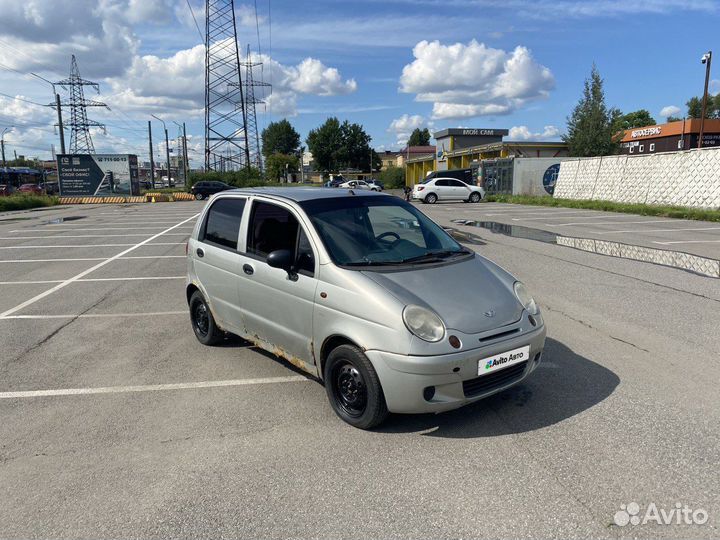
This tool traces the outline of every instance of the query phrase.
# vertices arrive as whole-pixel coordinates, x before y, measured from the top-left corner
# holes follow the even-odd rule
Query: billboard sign
[[[97,196],[102,197],[140,195],[137,155],[127,154],[60,154],[57,156],[60,196]]]

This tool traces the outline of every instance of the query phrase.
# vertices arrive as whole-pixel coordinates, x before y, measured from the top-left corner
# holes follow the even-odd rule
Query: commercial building
[[[488,174],[493,178],[497,178],[498,193],[514,193],[513,159],[550,158],[554,165],[569,155],[566,143],[560,142],[516,141],[505,141],[504,137],[510,132],[506,129],[495,129],[483,128],[473,129],[455,128],[438,131],[434,135],[437,144],[435,152],[414,156],[407,160],[406,175],[406,184],[411,186],[421,181],[431,172],[456,169],[471,168],[475,170],[478,181],[482,181],[483,163],[487,161]],[[495,173],[489,170],[494,167]]]
[[[620,144],[620,153],[638,155],[698,148],[698,144],[700,128],[700,119],[686,119],[669,123],[626,130]],[[703,140],[702,147],[720,147],[720,119],[706,119],[704,123]]]

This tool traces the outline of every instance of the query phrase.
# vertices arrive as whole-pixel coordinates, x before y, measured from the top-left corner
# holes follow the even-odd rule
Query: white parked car
[[[433,178],[414,186],[412,194],[412,198],[427,203],[432,204],[438,201],[465,201],[475,203],[480,202],[485,196],[485,189],[479,186],[467,184],[459,180],[452,178]]]
[[[350,180],[339,185],[338,188],[355,189],[376,191],[381,191],[380,187],[374,184],[369,184],[362,180]]]

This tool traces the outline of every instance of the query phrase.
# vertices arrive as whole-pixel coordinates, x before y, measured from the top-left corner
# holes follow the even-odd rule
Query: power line
[[[43,104],[15,96],[10,95],[0,92],[0,96],[2,96],[15,100],[23,102],[41,107],[46,108],[50,107],[46,104]]]
[[[201,40],[201,44],[205,42],[205,38],[200,29],[199,25],[195,16],[194,11],[191,5],[189,0],[186,0],[189,9],[196,27],[199,36]]]

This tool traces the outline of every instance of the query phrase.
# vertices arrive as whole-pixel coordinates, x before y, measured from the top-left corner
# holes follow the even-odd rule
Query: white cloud
[[[719,93],[720,93],[720,80],[711,80],[709,84],[709,93],[715,95]]]
[[[660,112],[660,116],[666,118],[672,116],[677,116],[681,113],[681,109],[678,107],[673,105],[669,105],[662,108]]]
[[[544,126],[543,132],[532,132],[526,125],[522,125],[518,126],[510,127],[508,139],[511,140],[539,140],[556,138],[560,135],[560,131],[556,126],[550,125]]]
[[[205,53],[203,44],[188,49],[180,50],[171,56],[164,58],[153,55],[136,56],[127,71],[121,76],[109,79],[112,90],[105,99],[111,106],[115,105],[125,110],[133,110],[156,113],[171,108],[193,116],[201,116],[204,106],[204,69]],[[351,93],[358,88],[354,79],[344,79],[336,68],[325,66],[319,59],[307,58],[294,66],[286,66],[265,55],[251,54],[251,61],[263,63],[262,76],[258,67],[254,73],[256,79],[272,83],[272,93],[266,96],[261,88],[256,89],[256,98],[265,100],[268,111],[281,116],[293,116],[297,114],[297,98],[302,94],[329,96]]]
[[[397,140],[396,144],[401,145],[405,145],[414,129],[419,128],[432,127],[433,122],[420,115],[412,115],[404,114],[401,116],[393,120],[387,130],[389,132],[395,135]]]
[[[252,27],[256,27],[256,16],[254,7],[247,4],[241,4],[236,9],[237,21],[243,26]],[[257,24],[264,24],[266,17],[258,13],[257,20]]]
[[[421,41],[413,49],[414,61],[404,67],[400,81],[400,92],[415,93],[417,101],[433,103],[433,118],[467,118],[476,116],[509,114],[532,100],[548,97],[555,84],[551,71],[535,61],[527,48],[518,46],[511,52],[489,47],[473,39],[467,45],[460,43],[445,46],[438,41]]]

